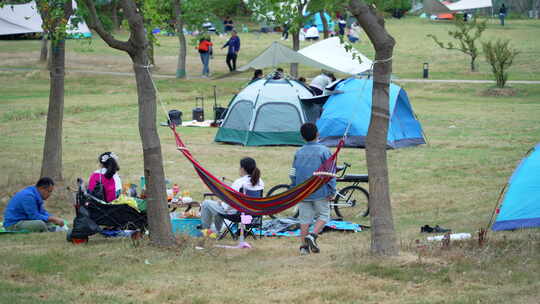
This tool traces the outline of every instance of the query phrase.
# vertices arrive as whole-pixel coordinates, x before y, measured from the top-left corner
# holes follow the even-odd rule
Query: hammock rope
[[[250,197],[233,189],[224,183],[218,178],[213,175],[200,164],[193,156],[181,139],[173,123],[170,127],[175,137],[177,148],[192,164],[195,170],[201,179],[212,193],[236,210],[257,216],[275,214],[292,207],[316,191],[332,179],[335,175],[337,157],[344,144],[343,140],[340,141],[335,151],[316,171],[313,176],[308,179],[301,184],[282,193],[269,197]]]

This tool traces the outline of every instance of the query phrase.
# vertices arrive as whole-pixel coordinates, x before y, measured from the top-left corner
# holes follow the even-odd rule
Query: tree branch
[[[130,34],[129,43],[132,47],[137,46],[141,47],[146,48],[148,43],[144,29],[144,20],[142,14],[134,1],[130,0],[122,0],[121,3],[125,16],[128,21],[130,29]]]
[[[64,6],[64,19],[68,21],[73,13],[73,2],[71,1],[67,1]]]
[[[132,50],[132,48],[128,42],[122,41],[114,38],[112,34],[108,33],[104,28],[99,18],[94,4],[92,0],[82,0],[87,7],[89,12],[88,26],[96,32],[110,47],[130,53]]]

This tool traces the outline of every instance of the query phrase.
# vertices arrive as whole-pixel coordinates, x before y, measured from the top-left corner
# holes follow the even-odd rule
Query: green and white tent
[[[229,105],[227,113],[215,137],[216,142],[234,143],[249,146],[276,145],[300,145],[305,144],[299,131],[302,124],[308,121],[315,122],[319,114],[316,109],[311,106],[309,102],[304,102],[300,99],[308,99],[314,96],[302,83],[295,80],[287,79],[261,79],[251,83],[233,98]]]

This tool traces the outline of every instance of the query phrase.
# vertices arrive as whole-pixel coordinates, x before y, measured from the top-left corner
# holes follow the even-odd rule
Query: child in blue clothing
[[[329,202],[335,194],[335,190],[336,182],[334,177],[326,184],[302,201],[299,205],[299,217],[301,229],[301,241],[300,252],[302,255],[309,254],[310,251],[319,254],[320,250],[316,240],[322,229],[329,220],[330,211]],[[302,183],[311,177],[316,170],[331,156],[330,150],[325,146],[317,142],[318,138],[318,130],[315,124],[311,123],[306,123],[301,126],[300,132],[303,138],[307,143],[296,152],[293,162],[290,174],[293,187]],[[309,227],[316,218],[313,232],[309,234]]]

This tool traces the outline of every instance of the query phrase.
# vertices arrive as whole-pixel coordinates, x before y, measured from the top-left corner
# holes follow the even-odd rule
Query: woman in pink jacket
[[[92,173],[89,179],[88,188],[89,192],[92,193],[96,186],[100,181],[103,186],[104,192],[104,196],[102,199],[107,202],[111,202],[118,198],[120,194],[122,189],[122,185],[120,177],[117,173],[120,169],[118,165],[118,156],[113,152],[105,152],[98,157],[98,161],[100,164],[100,169],[99,169]]]

